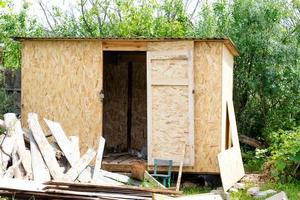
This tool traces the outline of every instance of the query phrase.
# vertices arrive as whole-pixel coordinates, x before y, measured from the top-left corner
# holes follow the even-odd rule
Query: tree
[[[212,36],[229,37],[235,42],[240,52],[240,56],[235,60],[234,75],[234,97],[239,131],[250,136],[260,137],[280,128],[285,129],[289,129],[294,126],[299,125],[300,121],[300,83],[299,79],[300,75],[299,56],[299,25],[300,20],[299,13],[299,4],[278,0],[263,1],[255,0],[235,0],[230,3],[226,1],[219,1],[212,4],[205,4],[201,11],[195,34],[201,37],[208,37]]]
[[[45,32],[40,27],[35,19],[30,19],[27,13],[29,4],[24,3],[20,12],[16,14],[11,10],[13,5],[11,1],[6,1],[0,0],[0,14],[1,12],[0,19],[0,43],[4,43],[3,62],[4,66],[8,68],[16,68],[20,67],[20,60],[21,56],[20,51],[20,45],[11,38],[15,36],[37,35],[41,35]]]

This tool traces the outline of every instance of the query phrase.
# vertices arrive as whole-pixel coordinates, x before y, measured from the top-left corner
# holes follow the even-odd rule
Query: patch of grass
[[[300,198],[300,181],[292,181],[294,182],[284,183],[267,183],[261,186],[261,190],[273,189],[279,192],[282,191],[284,191],[287,195],[289,199],[290,200],[299,200]]]
[[[189,195],[203,193],[207,193],[211,191],[213,189],[209,187],[207,187],[191,186],[190,187],[186,187],[182,188],[184,196],[185,195]]]
[[[289,199],[290,200],[299,200],[300,198],[300,181],[294,181],[296,182],[284,183],[286,184],[276,183],[266,183],[260,186],[261,191],[272,189],[278,191],[278,192],[283,191],[286,193]],[[243,190],[238,190],[240,191],[231,193],[230,198],[233,200],[253,200],[254,198],[247,194],[247,190],[249,188],[253,186],[254,185],[250,186],[250,185],[246,187],[247,189]],[[267,197],[271,196],[273,195],[270,195]],[[266,198],[261,198],[264,199]]]

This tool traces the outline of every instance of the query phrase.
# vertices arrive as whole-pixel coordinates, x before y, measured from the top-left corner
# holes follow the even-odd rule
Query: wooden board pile
[[[34,196],[40,198],[92,199],[144,199],[151,198],[152,193],[169,194],[179,194],[178,192],[166,190],[150,189],[124,185],[129,183],[130,178],[128,176],[101,170],[101,165],[105,142],[104,138],[100,138],[97,152],[90,148],[81,157],[79,149],[79,138],[76,136],[67,137],[63,129],[59,123],[45,119],[44,120],[51,133],[45,134],[39,122],[37,114],[33,113],[28,114],[28,130],[22,129],[20,120],[12,113],[8,113],[4,115],[4,120],[0,120],[0,127],[5,129],[5,133],[0,136],[0,195],[23,197],[27,197]],[[50,143],[47,136],[52,136],[56,140]],[[91,161],[95,158],[95,167],[90,166]]]

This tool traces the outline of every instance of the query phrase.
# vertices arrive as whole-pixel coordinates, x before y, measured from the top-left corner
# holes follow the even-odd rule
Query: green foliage
[[[264,150],[256,149],[256,151],[247,151],[242,153],[242,155],[244,162],[244,166],[246,170],[246,171],[251,172],[262,172],[264,163],[266,162],[266,158],[265,154],[267,150]]]
[[[3,62],[5,67],[10,68],[16,68],[20,67],[21,52],[20,51],[20,44],[12,40],[12,36],[41,35],[44,33],[42,28],[38,25],[36,20],[32,19],[29,20],[28,13],[27,14],[29,5],[25,2],[20,12],[16,14],[13,12],[11,7],[9,7],[8,1],[1,1],[0,8],[0,43],[4,43]]]
[[[269,169],[274,180],[279,181],[286,182],[291,180],[295,177],[297,172],[296,168],[298,163],[300,163],[300,127],[290,131],[286,131],[280,130],[271,134],[270,135],[270,146],[268,149],[270,156],[267,165]]]
[[[214,3],[208,3],[204,5],[200,13],[200,17],[195,34],[200,37],[223,36],[230,37],[236,44],[240,52],[240,56],[235,60],[234,75],[234,98],[239,132],[254,137],[263,137],[271,132],[280,128],[289,129],[300,124],[300,88],[299,43],[300,27],[299,20],[299,8],[292,4],[282,0],[277,1],[241,0],[235,0],[233,1],[218,1]]]

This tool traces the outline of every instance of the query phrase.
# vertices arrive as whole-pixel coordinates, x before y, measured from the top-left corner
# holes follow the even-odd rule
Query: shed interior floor
[[[103,56],[104,60],[103,65],[104,74],[103,83],[104,96],[103,109],[103,135],[106,140],[105,150],[105,154],[118,153],[126,153],[134,157],[147,157],[147,106],[146,71],[146,52],[103,51]]]

